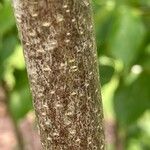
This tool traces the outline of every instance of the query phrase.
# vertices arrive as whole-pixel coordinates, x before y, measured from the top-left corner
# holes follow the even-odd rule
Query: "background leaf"
[[[11,2],[7,1],[1,6],[0,4],[0,35],[2,35],[11,30],[12,27],[15,26],[15,20],[12,12],[12,8],[10,3]]]
[[[106,65],[102,65],[99,67],[100,73],[101,84],[102,86],[110,81],[114,73],[114,68],[112,66]]]
[[[116,17],[113,23],[112,28],[110,31],[109,48],[110,53],[114,58],[119,59],[123,62],[126,67],[128,67],[133,63],[139,52],[139,48],[141,45],[143,41],[145,34],[145,28],[142,22],[139,12],[126,6],[121,5],[121,6],[117,8],[116,13]]]
[[[150,109],[150,91],[149,93],[150,85],[150,80],[149,76],[150,74],[144,73],[143,73],[130,85],[120,85],[117,90],[115,94],[114,101],[114,107],[117,117],[119,121],[122,125],[127,125],[133,123],[148,109]]]
[[[32,103],[31,96],[30,92],[29,87],[27,76],[26,70],[15,70],[14,74],[16,81],[15,79],[16,83],[14,89],[10,96],[10,101],[9,106],[12,113],[15,119],[18,120],[24,117],[32,108]]]

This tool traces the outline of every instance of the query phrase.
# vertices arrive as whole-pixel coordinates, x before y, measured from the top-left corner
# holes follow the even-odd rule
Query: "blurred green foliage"
[[[10,1],[8,0],[3,0],[5,1],[0,1],[0,83],[4,82],[7,84],[8,88],[8,94],[7,96],[9,100],[9,107],[13,116],[15,120],[18,120],[22,118],[26,115],[28,111],[32,109],[32,105],[31,96],[29,90],[29,88],[27,76],[22,50],[18,36],[17,30],[14,17],[13,12]]]
[[[102,86],[102,90],[105,118],[107,120],[115,120],[118,125],[118,129],[117,131],[119,135],[123,135],[124,139],[124,146],[126,150],[146,150],[150,149],[150,108],[150,0],[94,0],[93,3],[95,24],[97,40],[98,53],[100,64],[100,77]],[[18,36],[12,9],[11,4],[9,0],[0,0],[0,83],[4,82],[7,83],[8,89],[8,93],[9,107],[16,121],[18,121],[24,117],[32,108],[31,95],[29,91],[29,87],[22,50]],[[113,150],[113,146],[107,149]]]

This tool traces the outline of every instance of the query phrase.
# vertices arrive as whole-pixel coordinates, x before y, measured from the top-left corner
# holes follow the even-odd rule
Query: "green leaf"
[[[142,115],[144,111],[150,108],[150,91],[149,93],[150,85],[150,81],[149,74],[145,73],[142,73],[132,84],[128,85],[120,85],[117,90],[114,97],[114,107],[117,118],[119,121],[121,125],[127,125],[133,123]]]
[[[32,103],[30,94],[29,89],[28,87],[24,87],[17,91],[13,91],[11,94],[9,105],[9,107],[13,116],[15,119],[17,121],[25,116],[32,108]]]
[[[3,78],[4,72],[4,66],[2,65],[0,65],[0,82]]]
[[[140,58],[138,62],[136,63],[138,63],[142,66],[145,71],[150,72],[150,44],[146,47],[145,51],[142,51],[142,55],[141,53]]]
[[[110,32],[109,45],[109,51],[110,53],[114,58],[122,60],[122,61],[126,67],[130,67],[130,66],[134,61],[136,57],[137,57],[139,52],[139,48],[141,45],[145,36],[145,28],[141,19],[140,13],[137,11],[127,6],[123,6],[121,5],[116,12],[116,17],[113,24],[112,28]]]
[[[115,3],[111,1],[112,2],[105,1],[101,1],[97,0],[99,1],[96,3],[102,3],[100,7],[100,4],[98,6],[96,5],[97,4],[93,5],[98,7],[94,9],[96,9],[94,17],[96,33],[96,38],[98,53],[100,55],[105,54],[107,53],[106,49],[107,45],[107,41],[109,34],[108,35],[109,31],[109,30],[112,24],[112,21],[114,17],[113,12],[114,14],[113,10],[114,10]]]
[[[24,60],[22,47],[19,43],[19,45],[16,45],[15,49],[12,55],[10,55],[10,56],[6,61],[7,64],[11,67],[18,69],[24,69],[25,67],[25,61]]]
[[[0,63],[1,63],[14,52],[15,48],[15,46],[16,46],[18,42],[16,37],[14,35],[10,34],[8,36],[4,36],[3,40],[2,41],[2,45],[0,49]]]
[[[16,80],[15,87],[13,87],[17,90],[18,90],[23,87],[29,87],[28,78],[27,77],[27,73],[26,69],[21,70],[17,69],[14,71],[15,82]]]
[[[13,13],[12,8],[10,4],[10,2],[5,2],[5,4],[0,7],[0,35],[2,35],[12,28],[15,24],[15,20],[12,11]]]
[[[102,86],[110,81],[114,73],[114,68],[112,66],[104,65],[100,65],[99,69],[100,71],[100,78],[101,84]]]
[[[145,6],[150,7],[150,1],[148,0],[140,0],[140,4]]]
[[[12,113],[15,119],[18,120],[25,116],[32,108],[32,103],[31,96],[30,92],[29,87],[27,76],[26,70],[15,70],[14,74],[16,83],[13,91],[11,94],[9,106]]]

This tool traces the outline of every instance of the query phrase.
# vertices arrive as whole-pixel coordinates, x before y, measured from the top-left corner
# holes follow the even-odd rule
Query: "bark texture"
[[[97,64],[97,55],[95,43],[95,38],[93,32],[93,24],[91,12],[91,5],[89,0],[13,0],[13,5],[20,35],[24,49],[24,54],[32,92],[34,105],[39,127],[42,145],[44,150],[104,150],[103,115],[99,85],[99,76]]]

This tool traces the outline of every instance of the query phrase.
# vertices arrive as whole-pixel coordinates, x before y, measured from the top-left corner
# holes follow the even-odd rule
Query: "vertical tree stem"
[[[24,49],[24,53],[33,97],[35,110],[38,121],[42,145],[43,149],[54,150],[104,150],[104,145],[103,120],[103,115],[99,85],[96,48],[95,43],[95,38],[93,32],[93,25],[91,9],[91,5],[89,0],[13,0],[14,9],[20,35]]]
[[[6,110],[9,117],[11,121],[13,128],[14,132],[17,142],[18,146],[17,144],[17,149],[20,150],[24,150],[25,148],[24,143],[23,136],[21,132],[18,124],[11,112],[9,105],[9,89],[6,83],[4,82],[6,81],[2,81],[2,87],[4,92],[5,98],[4,96],[4,101],[6,106]]]

